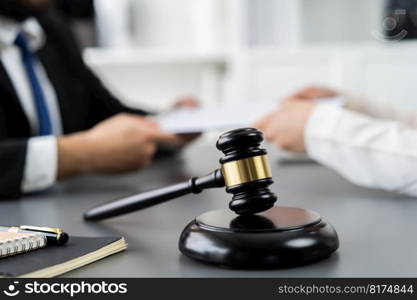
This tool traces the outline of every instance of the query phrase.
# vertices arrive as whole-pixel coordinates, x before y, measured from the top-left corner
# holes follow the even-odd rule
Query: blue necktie
[[[39,132],[38,132],[40,136],[52,134],[52,126],[50,117],[47,106],[44,92],[41,85],[38,77],[35,71],[35,63],[36,59],[29,49],[28,43],[26,39],[22,33],[19,33],[15,41],[15,45],[20,49],[22,59],[26,72],[28,78],[30,82],[32,92],[35,102],[39,125]]]

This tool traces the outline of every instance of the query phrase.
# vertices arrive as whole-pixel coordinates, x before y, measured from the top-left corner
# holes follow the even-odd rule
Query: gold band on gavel
[[[222,165],[221,170],[224,178],[225,184],[227,187],[266,178],[271,178],[272,174],[267,156],[268,155],[262,155],[229,162]]]

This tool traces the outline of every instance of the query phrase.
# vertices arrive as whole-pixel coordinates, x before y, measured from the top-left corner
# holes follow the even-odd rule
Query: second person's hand
[[[311,101],[294,101],[290,99],[285,101],[275,110],[257,122],[253,126],[264,132],[264,134],[266,139],[282,149],[293,152],[305,152],[304,134],[305,128],[312,112],[316,104]]]
[[[339,95],[339,92],[336,91],[330,88],[325,87],[321,86],[309,86],[299,90],[291,95],[288,99],[297,100],[314,100],[322,98],[326,98],[335,97]]]

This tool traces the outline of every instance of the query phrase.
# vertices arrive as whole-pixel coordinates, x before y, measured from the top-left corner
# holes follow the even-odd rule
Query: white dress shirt
[[[378,105],[362,99],[346,97],[346,107],[339,107],[327,104],[318,104],[310,118],[305,129],[305,140],[307,151],[310,157],[327,166],[336,170],[346,178],[356,184],[368,187],[383,189],[413,196],[417,196],[417,111],[395,109],[388,105]]]
[[[28,118],[30,124],[33,137],[29,138],[28,142],[24,172],[21,188],[23,192],[32,192],[44,189],[53,185],[56,179],[57,165],[57,142],[55,136],[62,135],[62,128],[56,93],[44,69],[38,60],[35,65],[35,71],[43,89],[47,106],[51,120],[54,135],[36,137],[38,130],[38,120],[35,103],[30,84],[21,57],[19,49],[14,45],[14,41],[19,32],[23,32],[28,41],[30,49],[34,52],[42,47],[45,41],[45,35],[39,23],[34,19],[29,19],[22,23],[18,23],[4,17],[0,17],[0,59],[13,84],[23,110]]]

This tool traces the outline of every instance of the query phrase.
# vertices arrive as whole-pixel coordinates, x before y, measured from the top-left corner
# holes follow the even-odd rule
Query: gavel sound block
[[[318,213],[298,208],[274,206],[277,198],[269,188],[273,181],[266,150],[259,147],[263,139],[261,132],[253,128],[243,128],[230,131],[220,136],[216,147],[226,155],[220,159],[221,168],[204,177],[194,178],[179,184],[110,202],[91,209],[83,216],[88,220],[97,220],[115,216],[147,207],[190,193],[198,193],[207,188],[226,187],[226,192],[233,195],[229,205],[230,210],[218,210],[207,212],[197,217],[186,226],[179,239],[179,249],[184,255],[202,262],[233,268],[278,268],[298,266],[318,261],[328,257],[338,248],[339,244],[337,233],[331,225],[322,219]]]

